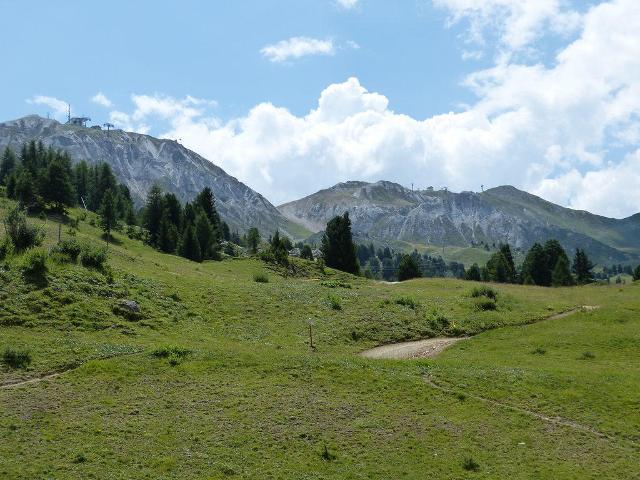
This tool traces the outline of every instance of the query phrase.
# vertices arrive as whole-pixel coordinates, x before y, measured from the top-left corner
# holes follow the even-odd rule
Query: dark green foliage
[[[594,266],[589,259],[584,250],[576,249],[572,267],[573,273],[575,274],[577,283],[581,285],[593,282],[593,275],[592,270]]]
[[[482,311],[491,311],[497,309],[497,305],[495,301],[489,298],[483,297],[479,297],[474,300],[474,306],[477,310]]]
[[[514,275],[506,256],[501,250],[492,255],[487,263],[486,267],[488,280],[491,281],[501,283],[508,283],[512,282]]]
[[[162,192],[159,186],[155,185],[149,190],[147,195],[146,204],[144,212],[144,227],[149,231],[149,244],[155,247],[158,247],[158,243],[160,228],[160,224],[164,213],[163,198]]]
[[[537,347],[530,353],[537,355],[542,355],[546,354],[546,349],[545,349],[541,347]]]
[[[179,248],[180,255],[190,260],[197,262],[202,262],[202,255],[199,241],[196,235],[195,229],[191,223],[188,223],[183,233]]]
[[[473,458],[469,457],[464,459],[463,463],[463,467],[465,471],[479,472],[480,470],[480,466]]]
[[[409,297],[400,297],[394,300],[394,302],[398,305],[400,305],[405,306],[411,309],[415,310],[418,308],[419,304],[413,298]]]
[[[413,255],[403,255],[398,266],[398,280],[403,281],[415,278],[418,278],[422,276],[421,270],[417,260]]]
[[[337,459],[336,455],[330,452],[325,442],[323,451],[321,455],[322,460],[327,461],[333,461]]]
[[[251,253],[256,254],[260,241],[260,234],[257,228],[253,227],[248,230],[247,235],[247,245]]]
[[[115,199],[114,195],[111,189],[105,191],[99,211],[99,222],[100,226],[107,236],[108,239],[111,235],[111,231],[116,227],[117,219],[117,215]]]
[[[18,350],[10,348],[6,348],[2,355],[2,363],[13,369],[26,369],[30,364],[32,360],[29,350]]]
[[[16,195],[17,179],[15,173],[13,173],[8,176],[6,183],[6,194],[7,198],[13,199],[15,200],[16,199]]]
[[[341,303],[340,298],[334,295],[328,295],[328,300],[330,308],[334,310],[342,310],[342,306]]]
[[[93,268],[100,270],[104,268],[108,258],[107,250],[102,246],[97,246],[90,244],[83,244],[81,247],[80,258],[80,262],[84,267]]]
[[[269,281],[267,274],[263,273],[255,273],[253,277],[254,282],[261,283],[268,283]]]
[[[163,215],[160,222],[158,237],[158,248],[165,253],[173,253],[176,251],[178,244],[178,231],[175,224],[171,222],[167,215]]]
[[[500,244],[499,249],[503,256],[506,262],[506,266],[507,270],[506,275],[508,283],[514,283],[516,280],[516,270],[514,261],[510,245],[508,243],[504,244]]]
[[[32,174],[27,169],[22,169],[19,173],[16,181],[14,198],[20,202],[23,206],[30,207],[34,206],[36,200],[34,183]]]
[[[473,298],[485,297],[493,300],[497,301],[499,293],[496,290],[489,286],[483,285],[484,286],[475,287],[471,290],[470,295]]]
[[[11,148],[6,147],[3,153],[2,158],[0,162],[0,185],[4,184],[5,182],[13,172],[16,166],[16,158],[15,154]]]
[[[633,280],[636,281],[640,280],[640,265],[638,265],[633,272]]]
[[[559,256],[559,257],[554,268],[552,272],[552,279],[551,283],[553,287],[570,286],[574,284],[574,280],[571,274],[569,261],[565,254],[564,256]]]
[[[9,238],[10,237],[4,236],[0,242],[0,260],[3,260],[11,254],[13,250],[13,246]]]
[[[277,230],[271,239],[270,243],[269,248],[262,256],[263,260],[274,263],[277,263],[281,265],[288,265],[288,250],[286,247],[286,242],[280,235]]]
[[[66,256],[73,263],[77,262],[77,260],[81,252],[81,245],[74,239],[64,239],[59,242],[53,247],[52,252],[59,253]]]
[[[534,243],[527,254],[522,269],[522,277],[526,283],[530,281],[533,284],[543,286],[549,286],[551,282],[551,273],[548,268],[548,260],[544,248],[538,243]]]
[[[173,345],[168,345],[157,348],[153,351],[152,355],[158,358],[167,358],[173,355],[180,357],[185,357],[191,354],[191,350],[186,348]]]
[[[52,205],[54,211],[63,214],[65,213],[65,208],[74,205],[76,195],[71,180],[72,173],[70,160],[66,154],[58,155],[49,163],[41,189],[40,189],[44,202]]]
[[[466,280],[475,281],[481,281],[481,272],[479,267],[477,263],[474,263],[466,272],[465,278]]]
[[[581,358],[581,359],[586,360],[590,360],[595,359],[595,354],[594,354],[590,351],[586,351],[582,353]]]
[[[301,258],[309,260],[313,260],[313,253],[311,248],[310,245],[306,244],[304,245],[303,245],[301,249],[300,256]]]
[[[196,218],[195,228],[200,248],[201,255],[203,259],[211,258],[215,255],[216,257],[219,249],[219,245],[216,241],[214,229],[208,217],[203,213],[199,213]]]
[[[351,224],[348,213],[346,211],[342,217],[338,216],[329,221],[322,239],[322,244],[321,248],[326,265],[336,269],[355,274],[359,274],[359,267],[356,255],[356,249],[352,239]]]
[[[17,206],[9,211],[4,221],[5,229],[7,235],[16,251],[20,252],[32,247],[40,245],[44,237],[42,230],[27,223],[26,214],[22,208]]]
[[[45,275],[48,269],[47,264],[48,255],[46,251],[42,249],[29,249],[24,255],[20,268],[22,272],[25,276],[38,277]]]

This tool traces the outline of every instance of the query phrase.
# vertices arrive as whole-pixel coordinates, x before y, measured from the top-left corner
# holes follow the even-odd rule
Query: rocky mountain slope
[[[360,241],[404,242],[439,246],[443,245],[464,247],[505,242],[523,250],[536,241],[543,242],[550,238],[558,238],[568,251],[578,247],[585,248],[597,262],[606,263],[632,261],[640,257],[640,215],[621,220],[607,218],[561,207],[510,186],[497,187],[482,193],[437,191],[430,190],[413,191],[391,182],[381,181],[376,183],[356,182],[342,183],[299,200],[282,205],[278,209],[290,220],[300,223],[314,232],[320,231],[331,217],[349,211],[354,232]]]
[[[110,164],[119,180],[127,184],[137,205],[141,206],[148,190],[155,183],[159,184],[163,189],[174,193],[183,201],[191,200],[204,186],[209,186],[215,194],[219,211],[231,228],[243,231],[255,225],[264,234],[279,230],[295,238],[302,238],[309,232],[288,220],[265,198],[199,155],[174,141],[120,130],[105,130],[65,124],[33,115],[16,120],[0,123],[0,149],[8,145],[18,151],[23,143],[32,139],[42,140],[45,145],[69,151],[74,161],[85,160],[89,163],[104,161]]]

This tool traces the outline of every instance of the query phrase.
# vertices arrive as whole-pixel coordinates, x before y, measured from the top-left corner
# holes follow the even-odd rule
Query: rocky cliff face
[[[375,240],[384,242],[399,241],[432,245],[467,246],[505,242],[524,250],[536,241],[543,242],[551,238],[559,239],[568,251],[577,247],[584,248],[599,262],[620,262],[637,259],[640,252],[640,220],[637,216],[622,220],[611,219],[561,207],[511,187],[500,187],[481,193],[466,192],[458,193],[443,191],[412,191],[394,183],[382,181],[376,183],[350,182],[342,183],[299,200],[282,205],[278,209],[290,220],[298,222],[316,232],[323,229],[328,219],[348,211],[352,220],[354,234],[362,241]]]
[[[165,190],[175,193],[183,202],[190,200],[207,185],[213,189],[220,213],[231,228],[243,231],[253,226],[258,227],[263,234],[270,233],[277,229],[295,238],[304,237],[305,231],[282,216],[278,210],[265,198],[199,155],[174,141],[118,130],[109,131],[65,124],[33,115],[21,119],[0,123],[0,147],[10,146],[17,151],[26,140],[40,140],[47,146],[68,151],[74,161],[86,160],[89,164],[103,161],[109,163],[117,177],[129,187],[136,204],[141,206],[150,187],[156,183]]]

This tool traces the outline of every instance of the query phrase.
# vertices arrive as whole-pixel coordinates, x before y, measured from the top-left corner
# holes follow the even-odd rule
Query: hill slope
[[[128,186],[137,205],[141,205],[150,187],[155,183],[159,184],[163,189],[174,193],[183,201],[190,200],[205,187],[209,186],[214,192],[221,215],[233,229],[245,230],[255,225],[264,233],[279,229],[296,239],[305,235],[305,231],[282,216],[268,200],[201,156],[174,141],[120,130],[107,131],[64,124],[34,115],[0,124],[0,147],[10,146],[18,151],[24,142],[32,140],[41,140],[45,145],[69,151],[74,161],[86,160],[89,164],[104,161],[110,164],[117,177]]]
[[[585,248],[598,262],[605,263],[631,261],[640,255],[640,218],[636,216],[621,220],[607,218],[558,206],[510,186],[498,187],[482,193],[437,191],[413,191],[391,182],[381,181],[376,183],[356,182],[342,183],[299,200],[282,205],[279,209],[286,217],[316,232],[322,229],[330,218],[349,210],[354,232],[363,241],[374,240],[386,242],[399,241],[437,246],[444,245],[462,247],[484,243],[489,244],[507,242],[524,251],[535,241],[543,242],[550,238],[558,238],[568,251],[578,247]]]

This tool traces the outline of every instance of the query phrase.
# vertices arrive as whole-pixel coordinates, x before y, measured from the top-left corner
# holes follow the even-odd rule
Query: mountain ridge
[[[0,123],[0,149],[9,146],[18,152],[23,143],[32,140],[40,140],[47,146],[68,151],[74,162],[84,160],[91,164],[103,161],[109,163],[116,176],[129,187],[136,206],[141,206],[150,187],[154,184],[177,195],[182,202],[189,201],[206,186],[212,187],[220,213],[231,228],[244,231],[253,226],[258,227],[262,233],[271,233],[278,229],[294,238],[304,237],[308,233],[298,225],[288,220],[263,196],[203,157],[175,141],[117,129],[106,130],[62,123],[35,115],[20,118]]]

